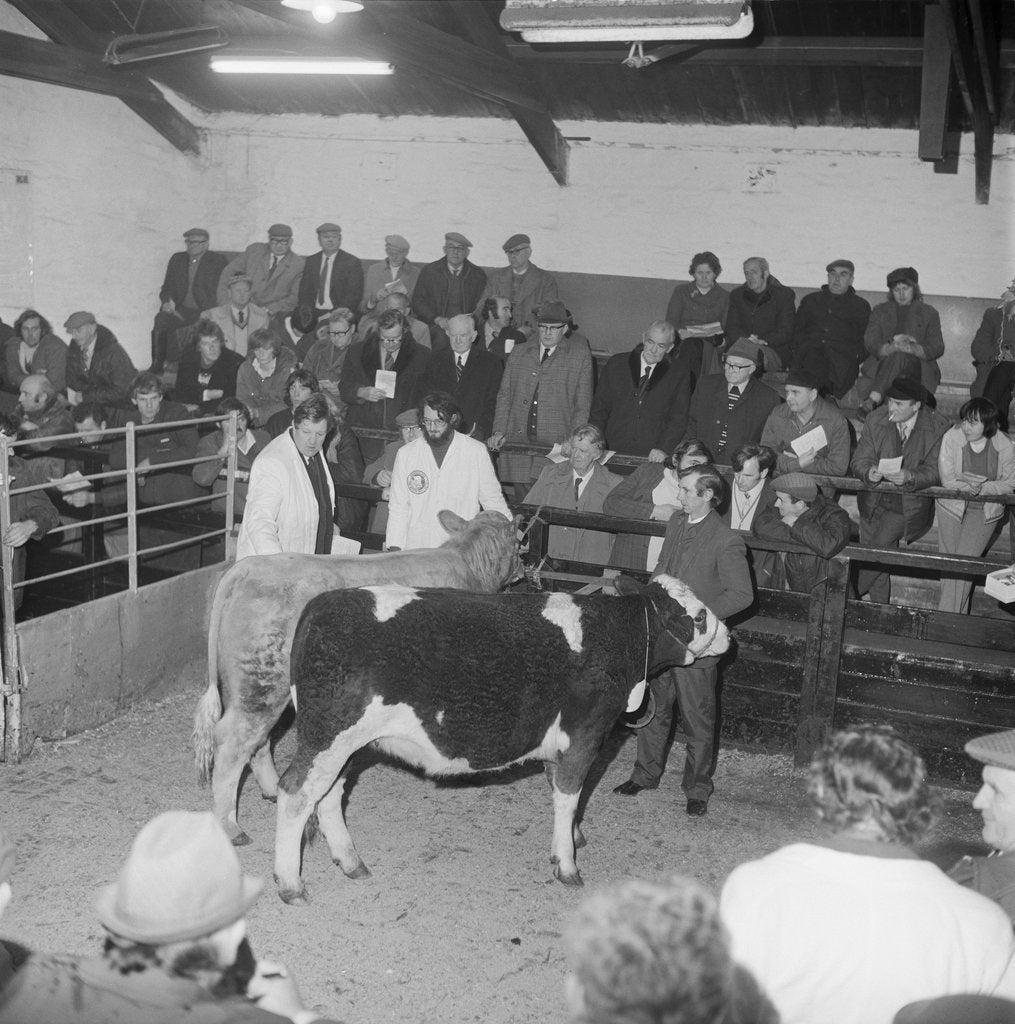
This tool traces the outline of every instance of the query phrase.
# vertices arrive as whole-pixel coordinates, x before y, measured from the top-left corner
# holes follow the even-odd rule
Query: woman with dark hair
[[[864,344],[868,354],[857,382],[857,390],[863,401],[859,408],[862,413],[869,413],[880,404],[887,389],[897,377],[907,377],[921,382],[929,394],[934,395],[941,378],[937,360],[945,351],[938,311],[923,301],[918,273],[912,266],[894,269],[887,277],[888,300],[872,309],[864,337]]]
[[[724,884],[720,902],[722,917],[731,935],[733,959],[752,973],[786,1022],[834,1022],[838,1024],[889,1024],[899,1008],[915,1000],[955,993],[994,994],[1010,998],[1015,990],[1015,944],[1008,915],[993,901],[950,880],[935,864],[920,859],[910,848],[926,836],[936,816],[937,803],[921,756],[886,726],[861,725],[833,733],[813,757],[807,791],[820,819],[830,827],[831,835],[813,842],[797,842],[735,869]]]
[[[960,408],[958,422],[944,434],[939,455],[939,475],[943,487],[972,495],[1009,494],[1015,491],[1015,445],[1007,435],[998,429],[998,408],[986,398],[973,398]],[[940,553],[983,556],[1006,517],[1007,506],[997,503],[967,503],[960,499],[937,499],[939,548]],[[972,590],[970,577],[946,577],[942,576],[938,610],[962,614],[968,612]]]
[[[272,439],[285,432],[292,425],[292,411],[312,394],[320,392],[318,379],[310,369],[298,368],[292,371],[286,380],[283,397],[285,408],[271,415],[267,421],[264,428]]]
[[[244,361],[241,356],[225,347],[225,340],[220,326],[209,319],[202,319],[196,325],[193,344],[181,354],[173,393],[176,400],[186,405],[191,412],[206,416],[213,414],[219,402],[226,398],[235,398],[238,370]]]
[[[263,426],[273,413],[285,409],[285,385],[290,373],[296,366],[296,355],[292,349],[284,347],[272,331],[265,327],[252,332],[248,342],[248,354],[237,372],[236,396],[247,405],[253,418],[253,425]]]
[[[675,512],[682,512],[682,507],[677,497],[679,472],[692,466],[713,462],[712,454],[707,445],[696,439],[684,439],[665,462],[647,462],[639,466],[606,496],[603,505],[604,514],[634,519],[668,522]],[[617,567],[653,571],[661,551],[663,538],[631,534],[617,534],[608,564]]]
[[[681,340],[675,359],[690,375],[690,384],[692,393],[699,377],[722,371],[720,357],[725,338],[724,330],[729,307],[729,293],[717,284],[722,268],[717,256],[708,250],[694,255],[688,268],[693,280],[687,283],[677,284],[670,298],[665,318],[676,330]]]
[[[237,415],[236,448],[236,470],[234,486],[235,513],[242,516],[245,505],[251,466],[255,457],[271,439],[267,432],[261,429],[252,429],[250,413],[245,404],[234,397],[222,399],[215,409],[215,415],[225,415],[235,411]],[[226,493],[230,447],[224,427],[202,437],[197,448],[197,458],[205,457],[207,461],[194,466],[192,471],[193,481],[203,487],[210,487],[213,493]],[[212,507],[224,508],[224,504],[217,504]]]
[[[27,375],[44,373],[59,393],[66,390],[66,365],[68,346],[53,333],[49,321],[33,309],[26,309],[13,324],[14,336],[7,340],[5,352],[5,370],[6,386],[16,392]]]

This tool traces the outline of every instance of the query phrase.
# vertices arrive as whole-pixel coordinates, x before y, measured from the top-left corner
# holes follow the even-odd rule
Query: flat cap
[[[241,283],[245,283],[252,286],[252,280],[250,276],[241,272],[237,272],[231,276],[226,287],[230,287],[235,284]]]
[[[275,223],[268,228],[268,236],[271,238],[292,238],[293,234],[292,228],[289,225],[281,223]]]
[[[893,288],[897,283],[905,283],[914,287],[918,285],[919,281],[919,276],[917,270],[911,267],[901,267],[895,269],[887,275],[887,285],[889,289]]]
[[[538,309],[536,318],[538,324],[562,324],[567,323],[569,319],[569,315],[567,310],[563,303],[559,301],[551,301],[542,304]]]
[[[1015,729],[990,734],[975,738],[967,742],[964,749],[969,756],[985,764],[1015,771]]]
[[[835,259],[826,265],[826,272],[830,272],[834,269],[841,268],[848,270],[851,274],[855,272],[855,266],[853,262],[847,259]]]
[[[777,477],[773,480],[771,485],[774,491],[788,494],[797,500],[812,501],[817,497],[818,489],[813,478],[803,473],[789,473]]]
[[[410,244],[403,236],[396,234],[385,235],[385,246],[399,252],[407,254],[410,249]]]
[[[195,227],[184,232],[183,237],[186,240],[194,239],[195,240],[208,241],[210,238],[209,232],[203,228]]]
[[[414,407],[407,409],[400,413],[395,417],[395,422],[398,427],[418,426],[420,422],[420,415],[418,409]]]
[[[470,248],[474,245],[467,237],[457,232],[449,232],[444,235],[446,244],[453,244]]]
[[[733,356],[744,358],[753,362],[756,366],[761,365],[762,359],[760,352],[760,346],[746,338],[738,338],[725,353],[726,357]]]
[[[87,324],[95,324],[96,320],[94,316],[91,312],[83,311],[78,311],[71,314],[65,322],[64,327],[69,331],[77,329]]]
[[[531,245],[531,240],[528,235],[521,233],[517,233],[508,238],[503,245],[503,249],[506,253],[515,248],[529,246]]]
[[[788,386],[802,387],[816,390],[820,390],[821,383],[814,374],[806,369],[791,369],[787,376],[785,383]]]
[[[341,227],[333,222],[325,222],[318,226],[316,230],[318,234],[329,232],[341,232]]]
[[[889,399],[926,402],[927,398],[927,392],[921,383],[908,377],[897,377],[887,389],[884,398]]]

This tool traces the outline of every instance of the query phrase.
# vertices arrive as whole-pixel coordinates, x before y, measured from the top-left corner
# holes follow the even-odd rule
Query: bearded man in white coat
[[[425,396],[420,407],[424,435],[398,449],[392,473],[385,550],[394,550],[438,547],[449,537],[437,519],[439,510],[448,509],[469,520],[480,510],[497,511],[510,520],[511,516],[485,444],[457,432],[462,420],[461,410],[447,392],[433,392]]]

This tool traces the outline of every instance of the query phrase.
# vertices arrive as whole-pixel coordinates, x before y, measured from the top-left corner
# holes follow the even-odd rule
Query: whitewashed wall
[[[90,308],[118,334],[139,366],[147,365],[148,333],[166,260],[189,225],[209,227],[216,248],[239,249],[278,219],[293,224],[297,252],[315,250],[314,226],[324,219],[341,222],[349,252],[380,257],[383,234],[398,230],[413,242],[412,259],[437,259],[445,230],[461,230],[475,242],[474,262],[502,265],[501,242],[516,230],[529,232],[540,265],[572,271],[685,279],[689,255],[707,247],[720,255],[726,281],[739,280],[739,263],[750,254],[768,255],[779,278],[792,285],[819,285],[828,259],[844,255],[857,262],[857,288],[879,290],[889,268],[914,264],[927,293],[992,297],[1010,280],[1015,260],[1015,137],[998,137],[989,206],[973,202],[972,139],[965,137],[958,175],[939,175],[916,158],[917,134],[910,131],[685,127],[579,122],[559,124],[571,142],[570,187],[558,187],[512,120],[347,117],[204,115],[173,99],[208,135],[201,158],[182,156],[118,100],[0,77],[0,118],[6,142],[0,164],[30,173],[34,256],[34,303],[58,324],[74,309]],[[38,35],[10,6],[0,2],[0,28]],[[0,314],[8,321],[19,312],[0,295]]]

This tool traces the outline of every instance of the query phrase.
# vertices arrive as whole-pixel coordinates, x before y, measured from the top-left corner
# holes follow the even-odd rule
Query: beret
[[[521,233],[511,235],[503,245],[503,250],[507,252],[515,248],[531,245],[531,241],[528,235]]]
[[[210,237],[208,232],[206,229],[195,227],[184,232],[183,237],[185,239],[196,239],[206,241],[208,241]]]
[[[818,489],[813,478],[803,473],[789,473],[777,477],[773,480],[771,486],[774,491],[788,494],[797,500],[812,501],[817,497]]]
[[[836,259],[826,265],[826,272],[830,272],[834,269],[839,268],[845,268],[851,273],[855,273],[855,266],[853,262],[847,259]]]
[[[281,223],[275,223],[268,228],[268,236],[271,238],[292,238],[293,234],[292,228],[288,225]]]

